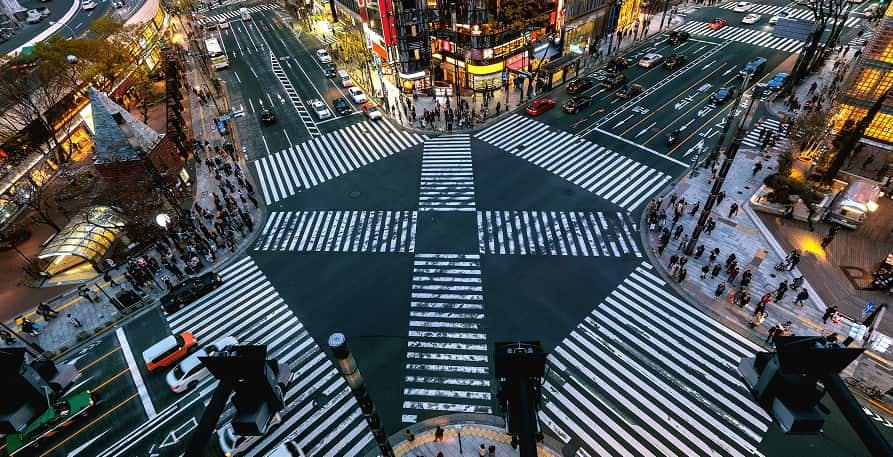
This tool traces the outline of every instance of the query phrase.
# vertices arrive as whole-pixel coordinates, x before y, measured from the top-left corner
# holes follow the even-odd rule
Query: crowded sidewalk
[[[157,243],[116,263],[110,259],[106,261],[106,269],[96,277],[54,298],[34,303],[32,311],[25,313],[6,323],[7,329],[17,333],[13,338],[0,340],[0,345],[20,343],[12,339],[23,339],[32,351],[57,357],[85,340],[119,324],[127,316],[135,314],[147,304],[153,303],[180,281],[218,268],[229,258],[246,249],[263,214],[243,158],[234,142],[237,137],[223,135],[216,129],[216,106],[226,106],[225,93],[214,94],[208,89],[207,80],[199,71],[197,63],[187,62],[185,77],[189,89],[187,118],[192,128],[192,154],[185,164],[193,176],[191,204],[179,207],[179,220],[169,222]],[[163,130],[163,116],[159,124]]]

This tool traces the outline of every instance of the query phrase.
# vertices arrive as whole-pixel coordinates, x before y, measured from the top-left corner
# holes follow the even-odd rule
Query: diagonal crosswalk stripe
[[[348,386],[336,369],[262,272],[250,257],[246,257],[219,272],[224,282],[220,287],[198,301],[166,317],[173,334],[191,330],[201,346],[224,336],[234,336],[239,342],[266,345],[270,356],[292,367],[294,381],[286,395],[286,407],[282,413],[282,423],[271,430],[248,451],[247,456],[264,456],[279,443],[287,439],[293,439],[310,455],[356,455],[357,451],[372,442],[373,437]]]
[[[455,413],[492,413],[493,401],[490,384],[489,348],[484,327],[483,294],[479,255],[416,254],[414,261],[404,384],[403,423],[414,423],[436,415]]]
[[[642,263],[583,320],[548,356],[550,367],[543,391],[544,405],[540,413],[541,423],[565,444],[573,442],[580,445],[580,455],[733,456],[740,457],[759,455],[757,448],[772,420],[740,381],[735,367],[741,359],[761,349],[672,294],[650,264]]]
[[[474,178],[473,174],[470,136],[466,134],[442,136],[429,139],[425,142],[423,151],[419,195],[419,211],[474,211],[475,207],[474,196]]]
[[[625,213],[586,212],[580,211],[488,210],[477,212],[479,250],[481,254],[506,255],[599,256],[615,257],[620,256],[642,257],[633,234],[633,226]]]
[[[414,211],[335,210],[331,211],[315,211],[279,212],[271,213],[254,247],[254,251],[275,251],[369,253],[400,253],[413,252],[415,247],[415,238],[418,213]]]
[[[727,25],[718,30],[712,30],[708,28],[708,23],[697,21],[690,21],[677,28],[676,30],[685,31],[695,35],[699,35],[740,42],[749,44],[755,46],[764,47],[789,52],[798,52],[803,46],[803,42],[796,39],[775,37],[771,33],[758,30],[748,29]]]
[[[292,196],[301,191],[319,185],[423,142],[428,137],[415,133],[396,129],[386,121],[371,122],[364,121],[314,138],[308,141],[259,159],[253,162],[255,170],[265,201],[268,205]]]
[[[670,180],[670,176],[613,151],[567,132],[552,129],[548,125],[525,116],[514,114],[478,133],[476,138],[541,167],[629,211],[636,209],[655,191]]]
[[[792,8],[788,5],[777,5],[755,4],[747,13],[755,13],[770,16],[774,15],[784,10],[788,12],[788,18],[810,21],[815,19],[814,13],[810,10],[801,8]],[[854,13],[845,20],[844,27],[855,27],[859,25],[864,18],[857,13]],[[732,10],[737,2],[732,1],[716,7],[728,10]],[[768,20],[767,16],[764,20]]]

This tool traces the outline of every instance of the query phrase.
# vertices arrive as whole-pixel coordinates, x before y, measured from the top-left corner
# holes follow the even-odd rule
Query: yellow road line
[[[131,370],[128,368],[126,368],[92,389],[90,390],[93,392],[99,391],[101,389],[111,382],[118,378],[124,374],[128,373]]]
[[[118,347],[114,349],[103,355],[97,359],[93,361],[87,365],[79,369],[80,373],[91,367],[100,361],[106,358],[112,354],[122,349]]]

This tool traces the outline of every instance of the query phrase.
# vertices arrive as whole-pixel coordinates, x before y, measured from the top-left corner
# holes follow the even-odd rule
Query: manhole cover
[[[349,196],[352,198],[357,198],[362,194],[358,191],[353,191],[349,193]]]

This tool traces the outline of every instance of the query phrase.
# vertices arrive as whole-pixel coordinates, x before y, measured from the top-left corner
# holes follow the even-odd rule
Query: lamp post
[[[705,226],[726,177],[729,171],[746,132],[743,126],[748,117],[755,98],[752,94],[747,107],[735,128],[732,142],[726,154],[704,207],[689,241],[684,250],[685,255],[691,255],[696,247],[699,237]],[[714,152],[718,152],[724,141],[726,132],[733,120],[735,112],[744,93],[751,76],[750,74],[746,74],[742,83],[742,88],[735,100],[726,119],[726,124],[721,135]]]
[[[463,449],[462,445],[461,432],[463,426],[460,424],[456,424],[455,428],[457,432],[457,438],[459,446],[459,453],[463,455]]]
[[[375,409],[374,404],[365,387],[363,378],[347,345],[345,335],[341,333],[332,333],[328,339],[328,345],[334,356],[339,370],[349,386],[355,398],[359,404],[364,417],[371,430],[383,457],[395,457],[395,454],[388,440],[387,434]]]

